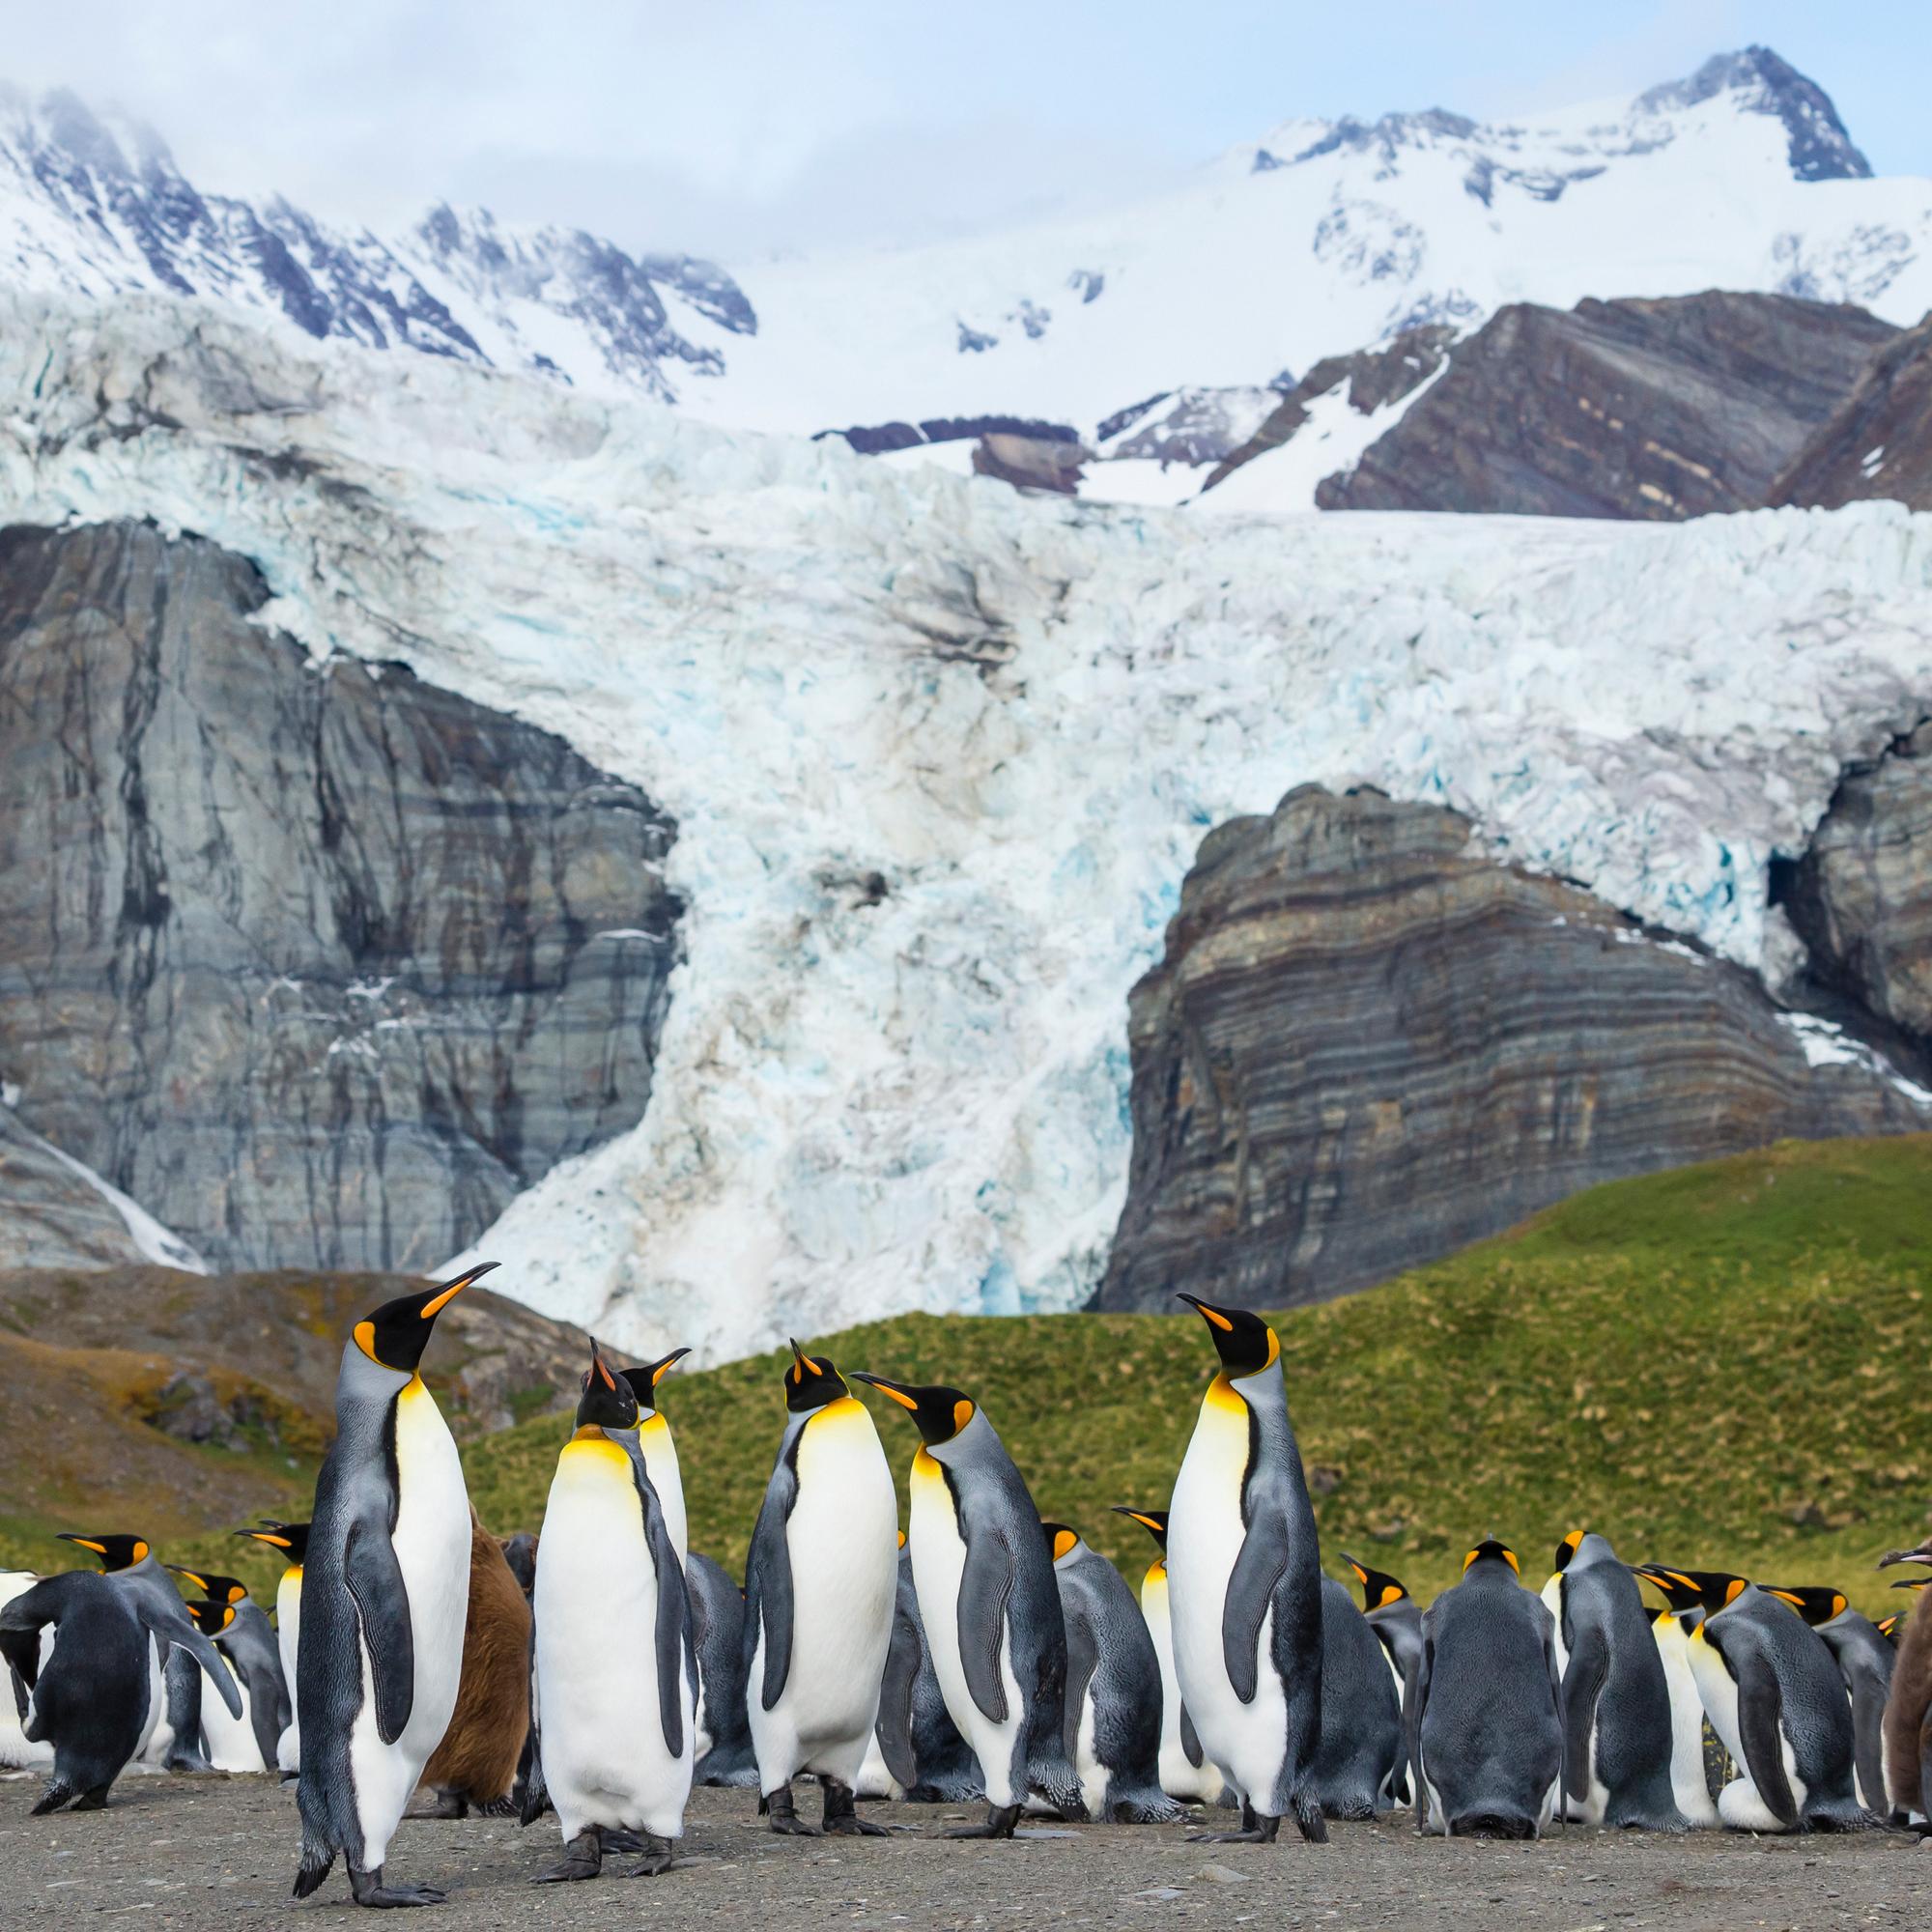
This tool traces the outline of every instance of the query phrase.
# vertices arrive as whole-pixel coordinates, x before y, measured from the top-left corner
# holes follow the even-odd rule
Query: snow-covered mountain
[[[860,457],[839,443],[727,433],[668,412],[432,359],[311,345],[191,305],[130,298],[98,311],[0,297],[0,525],[151,519],[254,559],[271,595],[258,620],[325,654],[406,663],[425,680],[554,731],[675,817],[666,874],[685,934],[643,1121],[522,1193],[484,1242],[511,1292],[639,1349],[683,1341],[711,1360],[893,1309],[1008,1311],[1078,1305],[1096,1283],[1124,1195],[1130,1137],[1123,1013],[1208,828],[1270,808],[1293,783],[1362,783],[1465,811],[1490,851],[1565,875],[1651,923],[1780,979],[1796,944],[1768,897],[1772,855],[1803,850],[1849,759],[1872,754],[1922,716],[1932,657],[1932,520],[1882,503],[1654,526],[1475,517],[1198,518],[1041,497]],[[1807,1054],[1865,1051],[1794,1013]],[[34,1093],[7,1096],[31,1127]]]
[[[1419,323],[1445,322],[1465,332],[1503,304],[1757,289],[1859,303],[1902,326],[1932,307],[1932,181],[1874,178],[1823,91],[1767,49],[1717,56],[1688,79],[1518,123],[1481,123],[1446,110],[1285,123],[1199,169],[1168,191],[1106,212],[941,244],[720,268],[685,257],[634,256],[580,230],[503,228],[487,213],[439,208],[404,235],[339,232],[273,197],[255,202],[197,192],[150,131],[110,128],[70,95],[0,104],[0,273],[11,286],[90,297],[141,287],[240,303],[309,333],[563,376],[579,387],[639,391],[726,425],[797,432],[1000,416],[1055,422],[1097,440],[1100,424],[1165,395],[1172,404],[1135,418],[1137,439],[1171,416],[1183,438],[1218,412],[1234,435],[1265,413],[1265,388],[1302,376],[1318,358],[1374,346]]]

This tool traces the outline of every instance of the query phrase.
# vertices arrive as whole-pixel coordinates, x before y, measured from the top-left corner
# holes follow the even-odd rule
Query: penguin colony
[[[0,1647],[14,1694],[0,1714],[0,1763],[48,1769],[39,1812],[98,1806],[135,1759],[182,1771],[278,1771],[295,1785],[301,1831],[296,1895],[314,1892],[340,1857],[357,1904],[415,1907],[444,1894],[384,1875],[392,1834],[419,1785],[441,1816],[514,1808],[526,1826],[554,1812],[562,1853],[534,1882],[591,1880],[616,1853],[632,1877],[669,1868],[694,1782],[751,1785],[774,1833],[876,1835],[856,1800],[985,1801],[986,1817],[948,1835],[1009,1838],[1026,1813],[1125,1823],[1177,1822],[1193,1804],[1236,1813],[1205,1841],[1327,1840],[1327,1823],[1410,1806],[1422,1833],[1532,1838],[1553,1824],[1787,1833],[1896,1823],[1925,1829],[1932,1810],[1932,1595],[1917,1577],[1911,1611],[1872,1624],[1839,1591],[1620,1559],[1601,1534],[1571,1532],[1541,1593],[1523,1586],[1517,1552],[1492,1536],[1469,1549],[1459,1582],[1425,1609],[1395,1577],[1346,1556],[1363,1601],[1323,1574],[1273,1331],[1261,1317],[1192,1298],[1219,1356],[1166,1509],[1115,1506],[1148,1529],[1156,1550],[1136,1596],[1072,1526],[1042,1520],[992,1421],[966,1391],[852,1372],[904,1413],[917,1435],[904,1533],[880,1435],[835,1362],[792,1345],[781,1433],[740,1589],[717,1563],[687,1548],[682,1475],[657,1388],[685,1350],[623,1371],[593,1350],[539,1533],[497,1543],[470,1511],[453,1439],[418,1371],[439,1312],[489,1265],[373,1310],[344,1344],[334,1442],[319,1477],[312,1520],[238,1531],[284,1553],[274,1625],[235,1577],[163,1565],[137,1535],[66,1533],[102,1567],[43,1577],[0,1572]],[[1707,1721],[1733,1774],[1713,1796],[1704,1764]],[[793,1791],[801,1776],[820,1785],[819,1819],[801,1818]],[[1932,1539],[1881,1560],[1932,1567]]]

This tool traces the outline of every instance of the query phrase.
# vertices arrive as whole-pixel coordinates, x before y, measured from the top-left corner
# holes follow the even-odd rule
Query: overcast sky
[[[0,74],[31,89],[70,85],[97,107],[119,106],[154,124],[199,186],[257,193],[274,188],[332,218],[392,226],[438,198],[485,203],[506,219],[562,219],[637,247],[682,248],[730,257],[954,233],[1147,187],[1287,117],[1445,105],[1480,117],[1629,93],[1690,71],[1709,53],[1756,42],[1773,46],[1825,87],[1880,173],[1931,173],[1932,3],[1905,0],[1826,8],[1813,0],[1381,0],[1373,9],[1218,0],[470,0],[460,6],[425,0],[61,0],[53,7],[8,0]]]

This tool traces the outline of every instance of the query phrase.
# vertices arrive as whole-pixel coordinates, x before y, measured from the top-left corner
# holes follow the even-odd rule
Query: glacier
[[[1078,1306],[1095,1282],[1122,1201],[1127,1163],[1125,995],[1151,961],[1203,832],[1309,781],[1455,805],[1501,856],[1566,874],[1638,916],[1760,970],[1789,948],[1765,901],[1770,856],[1801,848],[1848,759],[1872,753],[1932,707],[1932,520],[1886,503],[1656,525],[1351,514],[1215,516],[1020,496],[996,482],[863,459],[839,443],[720,430],[660,407],[436,359],[290,341],[194,303],[132,297],[99,307],[0,294],[0,515],[17,524],[147,517],[252,557],[274,594],[262,615],[312,653],[389,662],[566,736],[594,764],[640,784],[679,820],[668,880],[688,899],[687,940],[644,1121],[521,1195],[474,1251],[501,1263],[504,1290],[639,1352],[686,1343],[706,1362],[896,1310],[1004,1312]]]

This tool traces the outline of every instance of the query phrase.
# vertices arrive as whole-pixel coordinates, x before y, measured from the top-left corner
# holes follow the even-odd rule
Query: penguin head
[[[809,1356],[795,1341],[790,1341],[793,1362],[783,1373],[787,1410],[793,1414],[809,1413],[824,1407],[849,1394],[849,1389],[842,1376],[828,1356]]]
[[[232,1604],[209,1601],[186,1603],[185,1608],[203,1634],[212,1638],[228,1629],[234,1623],[236,1612]]]
[[[1208,1325],[1224,1373],[1232,1379],[1260,1373],[1279,1359],[1279,1343],[1273,1329],[1263,1318],[1246,1310],[1216,1307],[1183,1292],[1177,1296],[1195,1308]]]
[[[908,1385],[864,1372],[854,1372],[854,1378],[875,1388],[910,1413],[925,1446],[930,1449],[950,1443],[963,1432],[979,1412],[976,1404],[960,1390],[947,1385]]]
[[[640,1414],[646,1411],[656,1411],[655,1391],[659,1382],[692,1350],[687,1347],[680,1347],[654,1361],[639,1364],[619,1372],[632,1390]]]
[[[1904,1579],[1890,1584],[1891,1588],[1917,1592],[1925,1589],[1932,1580],[1932,1577]]]
[[[1726,1573],[1708,1572],[1649,1564],[1630,1566],[1634,1574],[1662,1592],[1673,1610],[1683,1611],[1700,1607],[1708,1615],[1722,1609],[1749,1587],[1748,1579]]]
[[[1115,1505],[1113,1509],[1141,1524],[1152,1536],[1162,1554],[1167,1551],[1168,1513],[1164,1511],[1140,1511],[1127,1506]]]
[[[1520,1560],[1513,1549],[1494,1537],[1486,1537],[1467,1551],[1463,1560],[1463,1569],[1465,1576],[1473,1570],[1482,1571],[1485,1566],[1494,1566],[1496,1573],[1506,1567],[1513,1577],[1520,1579]]]
[[[1909,1548],[1898,1548],[1889,1551],[1880,1558],[1876,1567],[1882,1569],[1903,1563],[1918,1563],[1932,1565],[1932,1536],[1928,1538],[1919,1545]]]
[[[1897,1641],[1897,1630],[1901,1617],[1901,1613],[1895,1612],[1876,1621],[1874,1627],[1881,1635],[1895,1645]]]
[[[146,1540],[137,1536],[117,1533],[90,1534],[59,1532],[58,1537],[97,1555],[100,1560],[102,1572],[111,1574],[140,1564],[150,1553],[151,1546]]]
[[[1364,1612],[1371,1612],[1406,1599],[1409,1594],[1399,1578],[1362,1564],[1344,1551],[1343,1559],[1354,1573],[1362,1588]]]
[[[1080,1548],[1082,1540],[1077,1532],[1065,1524],[1041,1519],[1040,1528],[1046,1540],[1052,1561],[1056,1563],[1070,1556]]]
[[[484,1262],[442,1284],[384,1303],[356,1322],[352,1332],[355,1345],[368,1360],[384,1369],[406,1376],[413,1376],[426,1347],[437,1316],[459,1293],[495,1268],[497,1264]]]
[[[636,1429],[639,1419],[639,1403],[627,1378],[611,1370],[593,1337],[591,1364],[582,1378],[582,1392],[575,1414],[578,1431],[625,1430]]]
[[[1589,1532],[1582,1530],[1572,1530],[1558,1543],[1553,1561],[1553,1571],[1560,1573],[1569,1567]]]
[[[306,1522],[293,1523],[262,1519],[262,1526],[254,1529],[243,1529],[233,1532],[235,1536],[255,1540],[283,1552],[290,1567],[300,1567],[304,1562],[311,1524]]]
[[[176,1576],[201,1592],[203,1597],[216,1604],[240,1604],[249,1595],[248,1586],[236,1577],[213,1573],[198,1573],[177,1565],[168,1564],[163,1566]]]
[[[1831,1586],[1773,1586],[1768,1584],[1760,1586],[1767,1594],[1787,1604],[1801,1615],[1806,1624],[1814,1628],[1829,1623],[1849,1608],[1848,1599],[1843,1593]]]

